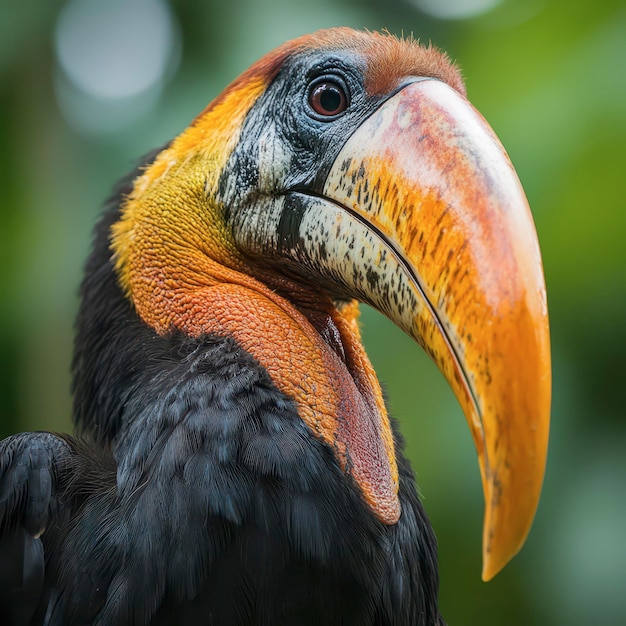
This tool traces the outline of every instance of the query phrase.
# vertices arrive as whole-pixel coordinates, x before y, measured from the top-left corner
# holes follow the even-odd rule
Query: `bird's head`
[[[506,153],[487,123],[468,102],[458,71],[440,51],[386,35],[335,28],[288,42],[256,63],[220,95],[142,173],[124,203],[120,219],[113,227],[112,245],[119,281],[140,317],[162,335],[175,329],[196,336],[211,332],[231,335],[266,368],[275,384],[293,400],[312,433],[330,446],[340,466],[354,481],[373,513],[384,523],[394,524],[401,514],[393,438],[379,384],[360,343],[356,300],[374,306],[420,344],[440,368],[461,404],[476,445],[485,497],[483,578],[491,579],[522,546],[535,513],[544,473],[550,404],[550,355],[545,289],[537,238],[526,198]]]

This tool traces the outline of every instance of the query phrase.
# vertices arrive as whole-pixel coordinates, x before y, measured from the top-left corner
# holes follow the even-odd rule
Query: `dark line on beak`
[[[468,392],[478,416],[482,433],[483,443],[486,441],[482,415],[475,395],[459,356],[446,331],[434,307],[426,295],[426,291],[413,267],[409,264],[393,242],[377,227],[365,219],[359,213],[324,195],[308,189],[295,187],[286,191],[284,195],[300,194],[311,197],[317,198],[332,204],[351,215],[355,220],[378,236],[379,238],[393,254],[397,261],[416,286],[430,313],[441,333],[458,369],[462,374],[463,382]],[[490,470],[488,452],[485,444],[484,448],[485,462],[485,474],[489,478]]]

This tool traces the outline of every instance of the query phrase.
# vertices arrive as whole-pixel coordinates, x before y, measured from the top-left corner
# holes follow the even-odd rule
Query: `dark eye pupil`
[[[314,86],[309,95],[309,102],[314,111],[319,115],[328,117],[336,115],[344,111],[347,106],[347,98],[343,89],[340,85],[332,82],[321,82]]]
[[[334,87],[328,87],[321,91],[320,98],[320,103],[324,110],[330,112],[334,112],[340,108],[341,102],[341,94]]]

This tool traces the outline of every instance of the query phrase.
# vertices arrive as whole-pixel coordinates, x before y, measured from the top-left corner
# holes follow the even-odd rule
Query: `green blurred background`
[[[513,625],[626,625],[626,380],[623,354],[626,350],[626,7],[622,1],[492,0],[234,0],[226,2],[87,0],[57,1],[23,0],[4,4],[0,18],[0,370],[0,435],[31,429],[70,429],[69,367],[78,284],[99,207],[118,177],[133,166],[136,158],[178,133],[226,84],[259,56],[288,38],[323,27],[342,25],[412,34],[445,49],[462,65],[471,100],[491,123],[510,153],[531,202],[543,251],[551,317],[554,381],[551,444],[545,487],[533,530],[522,553],[490,584],[480,582],[482,495],[473,445],[457,403],[442,378],[418,348],[374,311],[363,314],[365,342],[390,397],[392,412],[401,420],[425,503],[440,540],[441,604],[450,624]]]

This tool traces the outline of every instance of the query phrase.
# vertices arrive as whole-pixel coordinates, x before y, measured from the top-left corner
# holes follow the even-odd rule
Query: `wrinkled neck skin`
[[[206,172],[206,157],[202,154],[161,170],[163,159],[175,160],[163,153],[137,182],[122,211],[122,219],[113,228],[113,242],[120,282],[142,320],[162,336],[175,330],[195,338],[209,334],[232,337],[265,368],[276,386],[297,404],[298,413],[315,435],[331,447],[341,468],[355,479],[369,505],[382,522],[395,523],[399,519],[398,476],[392,433],[378,380],[361,344],[358,326],[358,305],[352,301],[338,309],[325,293],[240,254],[224,221],[223,212],[211,193],[213,172]]]

